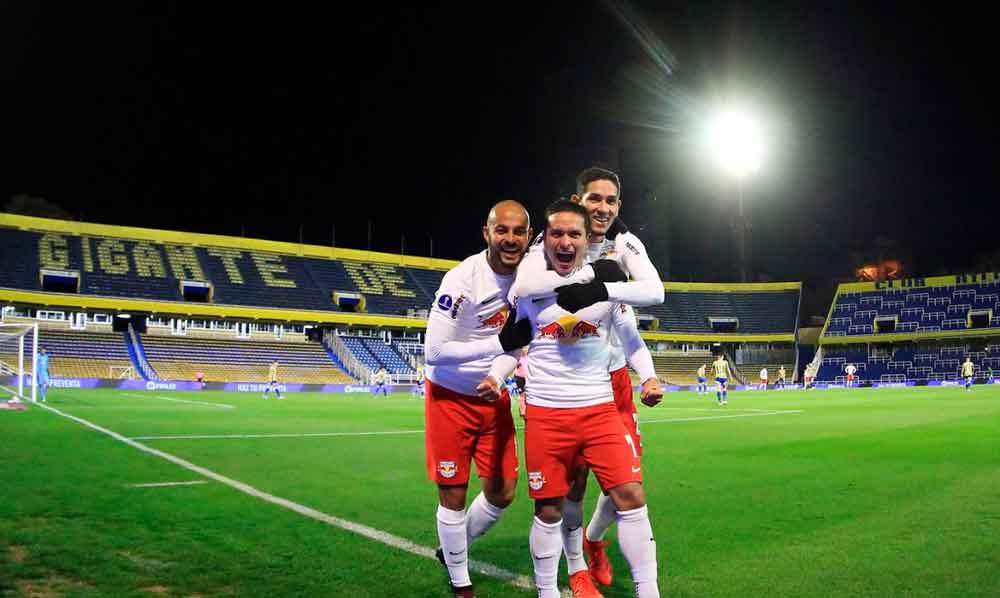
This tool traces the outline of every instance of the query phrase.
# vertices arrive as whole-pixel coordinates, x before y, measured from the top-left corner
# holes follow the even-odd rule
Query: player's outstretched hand
[[[526,398],[523,392],[519,394],[518,403],[518,408],[519,414],[522,419],[526,419]]]
[[[509,311],[507,319],[499,334],[499,341],[504,352],[520,349],[530,344],[533,336],[530,321],[526,318],[516,322],[516,310],[512,307]]]
[[[555,289],[557,293],[557,304],[567,311],[573,313],[599,302],[608,301],[608,293],[604,282],[595,279],[592,283],[578,283],[562,286]]]
[[[648,407],[652,407],[660,403],[664,394],[658,379],[654,378],[650,378],[643,383],[640,392],[641,402]]]
[[[627,282],[628,278],[624,271],[616,261],[609,259],[600,259],[590,263],[593,269],[595,274],[594,280],[607,283],[616,282]]]
[[[493,377],[487,375],[476,388],[478,397],[488,401],[495,401],[499,399],[501,391],[499,385]]]

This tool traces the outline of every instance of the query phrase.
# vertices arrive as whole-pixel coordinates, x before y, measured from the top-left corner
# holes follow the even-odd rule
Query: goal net
[[[16,402],[27,400],[37,401],[37,383],[33,374],[36,370],[38,349],[38,324],[22,324],[0,323],[0,401],[9,400]]]

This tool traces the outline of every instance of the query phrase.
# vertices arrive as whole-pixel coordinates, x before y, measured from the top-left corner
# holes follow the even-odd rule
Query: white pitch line
[[[201,480],[196,481],[174,482],[147,483],[141,484],[128,484],[127,486],[131,488],[147,488],[162,487],[185,486],[207,484],[207,481]]]
[[[236,407],[232,405],[200,401],[195,401],[180,399],[169,397],[131,394],[122,393],[123,396],[135,398],[140,398],[153,399],[198,405],[207,406],[214,406],[227,409],[236,409]]]
[[[405,539],[374,528],[330,515],[280,497],[259,490],[249,485],[227,477],[168,453],[150,447],[83,419],[44,404],[39,404],[40,407],[92,429],[143,452],[159,457],[198,474],[226,485],[240,492],[279,506],[304,516],[353,533],[412,554],[437,561],[435,549],[417,544]],[[532,579],[484,562],[469,560],[469,567],[471,571],[505,582],[523,590],[535,590],[535,585]]]
[[[313,433],[273,433],[251,434],[189,435],[140,436],[130,437],[134,440],[185,440],[208,439],[243,439],[266,438],[295,438],[353,436],[376,436],[410,434],[422,434],[425,430],[418,430],[383,431],[367,432],[335,432]]]
[[[784,410],[779,411],[756,413],[710,416],[682,418],[658,419],[649,420],[641,419],[639,421],[640,427],[648,424],[657,423],[670,423],[675,422],[698,421],[716,420],[751,417],[757,417],[803,413],[803,410]]]

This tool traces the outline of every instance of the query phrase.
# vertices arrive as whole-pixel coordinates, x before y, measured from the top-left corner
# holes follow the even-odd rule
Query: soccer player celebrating
[[[468,546],[495,524],[513,499],[519,469],[509,394],[502,387],[502,382],[514,369],[517,358],[504,352],[526,345],[530,337],[508,347],[506,333],[513,328],[507,297],[517,266],[521,261],[532,234],[528,214],[520,202],[502,201],[492,208],[482,232],[487,248],[461,262],[444,276],[432,307],[425,338],[426,370],[426,465],[429,479],[438,485],[437,529],[441,547],[437,555],[447,568],[453,593],[464,598],[474,595],[468,569]],[[466,512],[465,508],[472,460],[483,487]]]
[[[40,402],[45,402],[49,385],[49,356],[43,346],[37,356],[37,363],[36,384],[40,397]]]
[[[857,367],[853,364],[847,364],[844,370],[846,374],[846,386],[849,388],[853,387],[856,371],[857,373]]]
[[[601,300],[572,313],[560,305],[558,297],[536,297],[520,296],[518,316],[528,319],[535,334],[528,353],[527,402],[525,442],[530,496],[535,500],[535,515],[529,540],[539,598],[559,597],[556,582],[560,548],[569,548],[563,540],[563,499],[568,496],[577,458],[591,468],[615,507],[619,542],[631,570],[638,598],[658,597],[656,547],[647,513],[637,444],[616,408],[609,370],[611,330],[619,334],[626,355],[636,364],[644,381],[643,399],[654,404],[662,396],[648,350],[634,326],[634,318],[616,302]],[[555,275],[566,278],[581,266],[586,254],[590,214],[578,203],[559,201],[548,207],[543,241],[544,257]],[[584,565],[570,577],[574,596],[599,596]]]
[[[781,365],[778,372],[778,377],[776,381],[776,388],[783,389],[785,385],[786,371],[785,366]]]
[[[387,398],[387,390],[388,374],[384,367],[381,367],[376,373],[373,378],[373,384],[372,395],[376,397],[379,392],[382,392],[383,396]]]
[[[544,245],[539,238],[519,268],[512,292],[512,301],[527,297],[543,298],[556,293],[558,306],[573,313],[599,301],[619,302],[624,324],[638,332],[631,306],[643,307],[662,303],[664,298],[663,284],[641,241],[624,226],[619,217],[621,184],[617,173],[593,166],[581,172],[576,179],[576,192],[570,199],[588,212],[586,266],[565,277],[551,269],[544,253]],[[585,548],[591,560],[590,570],[599,583],[610,584],[613,577],[602,539],[607,528],[615,519],[614,503],[605,495],[600,496],[584,540],[582,529],[582,503],[589,472],[586,467],[579,467],[574,475],[573,487],[568,494],[563,522],[563,532],[569,571],[571,575],[584,566],[580,548]],[[640,453],[638,422],[626,357],[615,331],[611,329],[611,361],[609,365],[616,406]],[[642,394],[654,406],[662,395],[654,373],[654,379],[644,379]]]
[[[729,365],[724,353],[720,353],[717,358],[713,363],[713,374],[717,384],[717,401],[720,406],[728,405],[727,392],[728,394],[727,383],[730,376]]]
[[[759,376],[760,376],[760,381],[759,390],[767,390],[768,382],[768,372],[766,367],[761,369]]]
[[[965,379],[965,387],[967,391],[971,392],[971,387],[973,383],[974,371],[974,366],[969,355],[961,366],[961,374]]]
[[[697,369],[698,391],[699,394],[707,394],[707,382],[706,375],[707,365],[703,364]]]
[[[273,390],[278,400],[282,399],[278,381],[278,369],[279,363],[276,361],[270,365],[268,378],[269,382],[264,391],[263,398],[267,399],[270,391]]]

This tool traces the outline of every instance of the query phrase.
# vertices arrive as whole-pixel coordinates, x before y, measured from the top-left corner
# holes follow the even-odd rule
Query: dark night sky
[[[5,5],[0,16],[0,75],[4,91],[2,139],[7,150],[0,176],[0,202],[18,192],[44,197],[88,221],[231,234],[295,241],[302,222],[307,242],[327,244],[335,223],[338,246],[365,248],[367,218],[374,218],[374,249],[397,252],[404,232],[407,253],[426,255],[433,235],[436,257],[461,258],[480,247],[478,228],[492,201],[519,197],[537,214],[546,203],[571,190],[573,173],[592,162],[613,165],[623,174],[623,215],[674,280],[733,280],[732,249],[727,226],[735,188],[706,167],[693,142],[697,126],[713,101],[737,94],[763,105],[780,137],[771,160],[746,192],[753,214],[755,268],[769,279],[814,280],[844,276],[886,236],[913,275],[972,268],[978,256],[997,253],[993,188],[997,187],[995,52],[990,21],[970,12],[921,13],[908,5],[847,8],[806,3],[796,8],[720,2],[636,3],[633,10],[677,59],[668,78],[603,3],[505,4],[490,9],[458,7],[304,9],[273,5],[259,10],[162,3]]]

